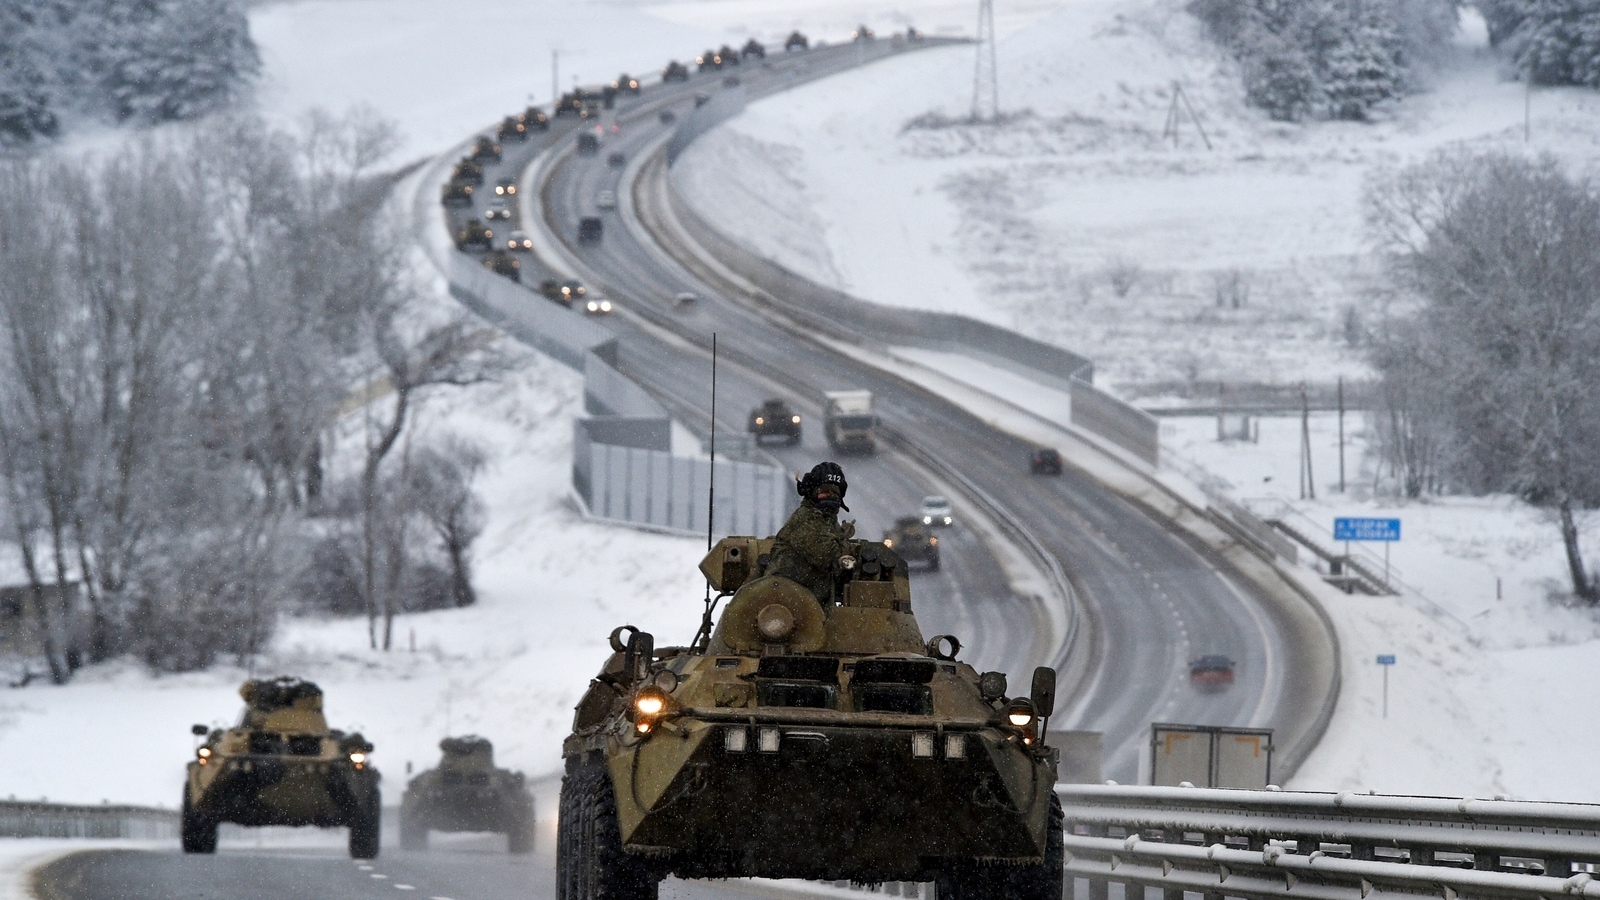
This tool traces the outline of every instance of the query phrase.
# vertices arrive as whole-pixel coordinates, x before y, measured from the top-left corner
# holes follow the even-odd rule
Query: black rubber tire
[[[186,783],[183,794],[181,820],[181,842],[184,853],[207,854],[215,853],[218,839],[218,822],[194,810],[192,806],[189,787]]]
[[[935,556],[930,559],[928,567],[928,571],[938,571],[940,568],[940,560],[938,556]]]
[[[409,851],[424,851],[428,849],[429,830],[426,824],[415,811],[403,806],[400,819],[400,837],[402,849]]]
[[[935,897],[939,900],[1061,900],[1064,883],[1064,815],[1058,798],[1052,795],[1048,815],[1045,853],[1041,863],[1017,867],[985,867],[972,864],[961,864],[948,869],[935,880]]]
[[[535,820],[531,799],[525,809],[519,809],[507,830],[508,852],[517,855],[525,855],[531,853],[534,848]]]
[[[577,807],[575,800],[578,784],[577,766],[575,759],[568,759],[559,795],[556,857],[557,879],[557,900],[578,900],[579,892],[576,879],[575,846],[573,835],[579,827]]]
[[[660,876],[643,860],[627,854],[622,847],[614,794],[610,779],[601,764],[582,764],[563,781],[563,795],[571,788],[574,820],[567,830],[568,847],[563,848],[562,857],[571,857],[569,872],[561,879],[561,886],[571,891],[561,900],[658,900]]]
[[[374,789],[370,799],[360,804],[355,816],[349,826],[349,853],[352,859],[373,859],[379,856],[381,832],[381,811],[378,793]]]

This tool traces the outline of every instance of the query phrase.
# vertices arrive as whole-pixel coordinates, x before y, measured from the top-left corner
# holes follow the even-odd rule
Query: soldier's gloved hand
[[[846,539],[853,539],[856,533],[855,520],[847,520],[841,523],[841,529]]]

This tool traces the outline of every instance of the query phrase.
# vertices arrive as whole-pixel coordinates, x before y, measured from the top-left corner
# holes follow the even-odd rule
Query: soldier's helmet
[[[848,485],[841,467],[836,463],[829,461],[817,464],[797,482],[797,493],[802,497],[808,497],[819,487],[827,484],[836,485],[841,501],[847,491]]]

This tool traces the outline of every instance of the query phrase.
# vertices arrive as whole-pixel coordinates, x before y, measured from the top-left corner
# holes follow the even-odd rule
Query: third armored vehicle
[[[784,437],[789,445],[800,444],[802,433],[802,420],[800,415],[791,411],[783,399],[768,399],[749,413],[747,430],[759,444],[763,438],[771,436]]]
[[[897,517],[894,527],[886,533],[883,542],[909,563],[918,562],[925,564],[929,571],[937,571],[940,566],[939,538],[933,535],[920,516]]]
[[[1060,752],[1046,745],[1044,721],[1055,704],[1055,670],[1036,669],[1030,696],[1009,696],[1003,672],[980,673],[958,658],[960,642],[945,634],[925,641],[913,613],[904,560],[880,542],[852,541],[834,564],[834,591],[824,602],[802,585],[764,571],[774,540],[735,535],[718,542],[699,567],[726,605],[714,627],[711,602],[689,647],[655,647],[653,636],[624,625],[611,634],[612,654],[576,708],[573,731],[566,740],[557,854],[560,900],[655,899],[661,878],[797,878],[862,882],[934,881],[945,900],[1059,900],[1063,888],[1064,820],[1054,793]]]
[[[524,854],[532,851],[534,832],[534,801],[522,773],[494,767],[492,742],[479,736],[447,737],[439,745],[443,754],[438,767],[424,772],[411,779],[404,794],[401,809],[401,843],[405,849],[426,849],[429,830],[501,832],[507,834],[509,853]]]
[[[359,735],[329,729],[322,708],[323,691],[311,682],[286,677],[275,679],[246,681],[239,692],[247,707],[237,727],[225,729],[195,725],[192,733],[205,739],[188,766],[182,801],[181,838],[185,853],[215,853],[219,824],[349,827],[349,852],[353,858],[368,859],[378,856],[380,820],[379,772],[371,766],[372,745]]]

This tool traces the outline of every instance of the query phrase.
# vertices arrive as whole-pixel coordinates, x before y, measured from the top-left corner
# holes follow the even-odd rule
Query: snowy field
[[[1002,132],[903,127],[928,111],[961,114],[970,92],[972,51],[959,48],[909,56],[764,102],[695,151],[681,177],[692,191],[709,190],[708,170],[728,173],[718,209],[759,192],[767,209],[737,230],[799,268],[877,301],[961,311],[1053,339],[1093,356],[1109,383],[1129,389],[1191,379],[1291,380],[1363,374],[1359,351],[1342,337],[1346,308],[1377,315],[1359,221],[1359,188],[1366,171],[1453,144],[1520,145],[1522,95],[1469,40],[1431,92],[1405,102],[1377,124],[1272,125],[1241,106],[1229,66],[1165,0],[1000,3],[1002,106],[1033,113]],[[1350,494],[1338,498],[1326,487],[1336,466],[1327,418],[1316,419],[1318,502],[1300,504],[1295,488],[1296,421],[1264,420],[1261,444],[1218,444],[1211,420],[1168,420],[1162,436],[1187,463],[1169,475],[1222,482],[1241,500],[1286,496],[1307,516],[1399,514],[1406,523],[1395,566],[1435,604],[1326,594],[1344,644],[1347,680],[1333,730],[1294,786],[1600,801],[1600,775],[1582,764],[1600,734],[1591,685],[1600,671],[1595,615],[1549,601],[1563,571],[1553,525],[1506,500],[1415,503],[1397,509],[1354,487],[1372,482],[1361,429],[1352,429]],[[693,569],[704,543],[584,523],[569,496],[571,422],[582,406],[579,376],[531,353],[509,383],[437,395],[425,428],[466,434],[490,448],[493,464],[479,483],[491,516],[477,550],[478,608],[399,617],[394,652],[370,652],[360,620],[291,620],[253,674],[297,673],[324,684],[331,721],[373,738],[393,803],[407,764],[432,765],[440,735],[475,731],[494,739],[503,763],[540,775],[554,770],[572,705],[603,657],[606,632],[625,621],[654,631],[664,643],[689,639],[702,588]],[[258,103],[271,119],[289,123],[313,106],[369,105],[400,123],[404,161],[440,152],[530,100],[549,101],[551,48],[561,52],[561,85],[659,69],[666,60],[754,34],[771,41],[795,27],[837,41],[861,20],[886,33],[910,22],[931,33],[971,33],[974,4],[819,0],[718,0],[658,4],[414,0],[308,0],[260,5],[251,19],[267,68]],[[239,669],[157,678],[124,663],[82,672],[73,685],[0,692],[0,796],[176,805],[191,722],[225,722],[237,715]],[[1534,97],[1534,145],[1591,166],[1600,102],[1591,92],[1542,91]],[[1158,140],[1175,77],[1200,111],[1214,151],[1186,126],[1176,150]],[[122,736],[116,766],[62,767],[89,728]],[[1251,291],[1242,309],[1216,308],[1211,276],[1228,268],[1244,272]],[[1375,653],[1396,652],[1388,719],[1380,718]],[[1106,273],[1114,263],[1140,271],[1126,298],[1114,297]],[[1024,400],[1059,418],[1060,400],[1043,393]]]
[[[1180,0],[1080,0],[998,42],[1000,107],[1015,118],[1004,127],[916,127],[912,121],[931,113],[954,119],[970,112],[974,51],[966,46],[907,55],[874,67],[872,78],[831,78],[767,100],[694,145],[673,170],[677,185],[711,218],[767,254],[833,285],[879,303],[964,313],[1050,340],[1094,358],[1099,382],[1133,398],[1162,394],[1197,381],[1288,383],[1366,375],[1358,332],[1381,321],[1385,299],[1363,227],[1360,192],[1369,173],[1455,147],[1555,153],[1580,171],[1600,172],[1600,93],[1582,89],[1539,89],[1532,98],[1531,143],[1523,144],[1524,87],[1504,80],[1486,47],[1481,19],[1468,19],[1448,62],[1429,76],[1431,90],[1379,111],[1376,123],[1279,123],[1244,105],[1237,67],[1204,37]],[[1176,144],[1162,138],[1176,82],[1201,119],[1209,149],[1191,121],[1182,121]],[[1114,274],[1125,278],[1125,297],[1113,289]]]

